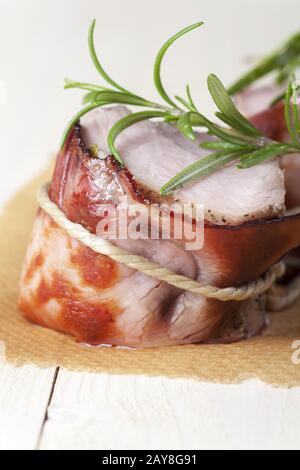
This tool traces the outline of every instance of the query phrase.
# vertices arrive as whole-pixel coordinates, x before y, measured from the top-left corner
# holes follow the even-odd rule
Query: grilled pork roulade
[[[123,168],[109,153],[106,136],[113,124],[129,112],[125,107],[114,107],[90,112],[74,127],[63,149],[58,156],[49,195],[69,220],[80,224],[92,233],[96,234],[105,207],[118,207],[121,196],[148,208],[153,203],[159,205],[175,201],[180,204],[203,205],[205,218],[203,249],[187,250],[184,240],[147,239],[127,240],[114,239],[112,243],[204,284],[220,287],[239,286],[257,279],[288,252],[300,244],[300,217],[285,217],[285,190],[284,173],[275,159],[241,172],[232,164],[190,185],[170,196],[162,197],[158,189],[182,168],[206,155],[208,151],[199,148],[200,134],[195,142],[188,141],[174,126],[165,123],[141,122],[124,131],[118,139],[118,145],[125,163]],[[25,317],[32,322],[72,335],[78,341],[95,345],[105,344],[135,347],[145,347],[202,342],[234,341],[257,334],[265,327],[264,296],[243,301],[222,301],[205,297],[181,290],[114,261],[106,256],[96,253],[71,237],[40,208],[34,227],[23,270],[19,306]],[[95,143],[99,151],[97,155],[89,150]],[[260,128],[264,125],[260,116]]]

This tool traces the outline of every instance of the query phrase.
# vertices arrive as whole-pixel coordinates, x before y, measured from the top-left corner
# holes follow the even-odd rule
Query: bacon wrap
[[[35,323],[72,335],[78,341],[94,345],[105,344],[134,347],[148,347],[200,342],[231,342],[257,334],[265,327],[264,299],[253,299],[241,302],[230,301],[224,302],[195,295],[175,288],[115,262],[109,258],[95,253],[77,241],[72,239],[40,209],[34,227],[23,270],[19,306],[25,317]],[[296,216],[267,220],[258,220],[237,226],[215,226],[206,222],[204,248],[198,251],[186,251],[179,241],[159,240],[119,241],[115,243],[160,264],[205,284],[221,287],[240,286],[259,277],[288,252],[300,244],[300,217]],[[63,151],[58,156],[49,196],[63,211],[70,220],[81,224],[94,234],[99,220],[99,208],[108,203],[117,204],[119,196],[125,194],[132,200],[145,204],[159,199],[136,181],[126,168],[121,168],[111,156],[105,159],[93,158],[85,148],[79,125],[74,128]]]

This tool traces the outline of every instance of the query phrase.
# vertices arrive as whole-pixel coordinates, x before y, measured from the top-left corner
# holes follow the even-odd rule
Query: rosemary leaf
[[[188,99],[190,105],[192,109],[196,112],[198,112],[197,108],[196,108],[195,104],[191,95],[190,86],[188,85],[186,85],[186,92]]]
[[[165,118],[164,116],[164,121],[167,123],[174,123],[178,121],[180,117],[181,116],[178,116],[166,113]]]
[[[235,151],[246,150],[250,151],[255,149],[255,147],[253,147],[245,145],[241,145],[233,144],[228,142],[220,141],[207,141],[200,144],[200,147],[204,149],[211,150],[230,150]]]
[[[90,91],[83,96],[83,101],[82,99],[83,104],[95,103],[95,99],[97,95],[98,92],[92,91]]]
[[[287,144],[283,144],[277,143],[279,144],[271,144],[264,147],[241,157],[241,161],[237,166],[238,169],[247,169],[262,163],[272,158],[284,155],[291,150],[291,145]]]
[[[130,114],[126,116],[117,122],[110,130],[108,137],[108,144],[111,152],[119,163],[123,165],[123,162],[121,157],[115,146],[115,142],[120,133],[132,125],[141,121],[154,118],[164,118],[166,115],[166,113],[162,111],[144,111]]]
[[[195,141],[196,137],[191,124],[191,112],[187,112],[189,113],[184,114],[178,119],[177,126],[184,136],[189,139],[193,141]]]
[[[168,95],[162,83],[161,76],[161,67],[163,59],[167,51],[172,44],[178,39],[182,36],[191,31],[203,25],[203,22],[198,22],[185,28],[173,36],[162,46],[157,55],[155,60],[154,69],[154,82],[157,90],[162,98],[171,106],[176,109],[179,107],[176,104]]]
[[[85,90],[90,91],[95,91],[108,90],[108,88],[92,84],[74,81],[66,78],[65,80],[64,87],[66,89],[71,89],[76,88]]]
[[[223,121],[225,117],[225,122],[241,132],[252,137],[260,137],[261,133],[238,111],[228,93],[220,80],[214,74],[210,74],[207,81],[208,83],[208,88],[213,99],[218,108],[222,112],[218,114],[218,115]]]
[[[96,22],[95,18],[91,24],[89,30],[88,36],[88,40],[90,55],[95,66],[100,75],[102,76],[105,81],[115,88],[123,92],[131,94],[131,93],[112,79],[106,72],[103,68],[99,61],[95,48],[94,43],[94,33]]]
[[[258,137],[261,138],[261,135],[256,137],[245,134],[244,130],[242,128],[237,125],[233,124],[232,120],[220,112],[216,112],[215,115],[217,117],[222,121],[229,126],[229,129],[223,129],[229,131],[231,134],[242,135],[244,140],[247,140],[250,144],[251,142],[253,143],[257,142]]]
[[[223,128],[219,125],[215,124],[203,115],[199,113],[191,113],[190,119],[192,126],[199,127],[204,127],[208,129],[208,134],[215,136],[224,141],[239,145],[243,145],[243,144],[247,143],[247,137],[232,131],[228,129]]]
[[[190,105],[190,103],[183,98],[177,95],[175,96],[176,100],[177,100],[190,111],[193,112],[194,112],[194,108]]]
[[[168,195],[175,191],[180,189],[184,186],[202,178],[212,173],[234,161],[238,160],[241,155],[247,151],[235,152],[230,149],[218,152],[213,153],[192,164],[181,171],[160,189],[160,194],[164,196]]]
[[[95,94],[94,101],[97,102],[107,102],[111,104],[125,104],[139,106],[148,107],[152,107],[153,103],[150,102],[130,93],[126,93],[113,90],[103,90]]]
[[[227,142],[238,145],[248,145],[253,143],[253,141],[249,141],[245,135],[235,132],[231,131],[233,130],[223,128],[215,124],[210,121],[208,121],[206,125],[208,129],[210,134],[217,137],[226,142]]]

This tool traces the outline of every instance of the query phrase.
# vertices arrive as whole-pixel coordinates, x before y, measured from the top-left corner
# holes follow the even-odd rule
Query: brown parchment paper
[[[111,348],[88,348],[74,342],[72,338],[31,324],[22,318],[16,307],[19,278],[23,259],[37,207],[35,196],[37,186],[50,179],[52,171],[48,170],[26,186],[8,203],[0,218],[0,338],[5,344],[7,361],[18,365],[29,363],[42,367],[51,366],[60,366],[75,370],[94,371],[121,374],[141,374],[188,378],[221,383],[234,383],[255,377],[275,386],[287,387],[300,386],[300,365],[293,365],[292,358],[293,350],[292,345],[296,340],[300,340],[300,303],[282,314],[272,314],[269,327],[263,336],[231,345],[194,345],[143,350],[122,350]]]

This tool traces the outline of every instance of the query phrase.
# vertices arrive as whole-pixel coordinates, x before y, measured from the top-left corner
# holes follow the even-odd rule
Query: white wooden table
[[[206,19],[206,28],[179,43],[176,54],[171,51],[167,61],[169,73],[166,78],[167,84],[174,92],[182,89],[188,73],[195,96],[204,107],[210,107],[204,83],[205,75],[215,70],[226,82],[231,80],[246,66],[242,59],[246,52],[257,57],[299,27],[300,0],[212,0],[208,2],[171,0],[144,2],[140,0],[117,0],[112,3],[95,0],[0,0],[0,205],[45,164],[48,156],[56,146],[63,128],[72,113],[78,110],[79,98],[77,92],[62,92],[63,77],[94,81],[98,79],[89,60],[85,41],[88,24],[93,16],[99,19],[98,40],[106,66],[116,78],[147,96],[156,98],[150,81],[152,58],[163,40],[182,27],[201,19]],[[54,368],[41,370],[31,365],[16,368],[1,361],[0,366],[0,449],[203,449],[259,449],[300,449],[300,389],[281,390],[253,381],[237,385],[213,385],[190,380],[128,376],[113,376],[72,372]]]
[[[238,385],[213,385],[190,380],[145,377],[141,376],[110,376],[105,374],[79,373],[54,368],[41,370],[31,366],[16,368],[6,365],[0,365],[0,449],[102,449],[106,450],[125,449],[177,449],[300,449],[299,419],[300,415],[300,389],[287,390],[273,389],[257,381],[253,381]]]

